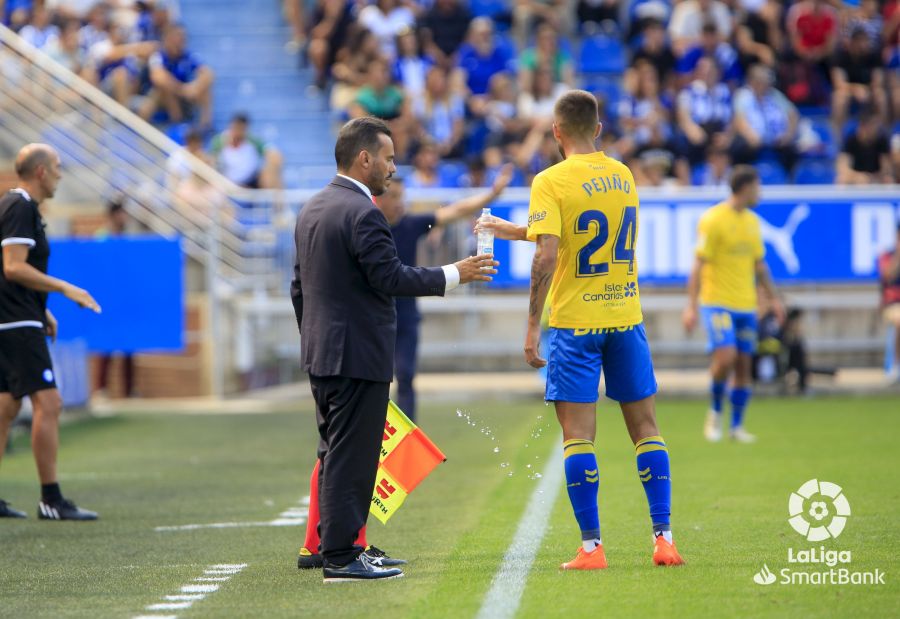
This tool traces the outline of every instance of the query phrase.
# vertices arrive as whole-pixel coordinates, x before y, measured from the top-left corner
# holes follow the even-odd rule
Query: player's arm
[[[538,368],[544,367],[547,363],[539,354],[539,348],[541,333],[541,318],[553,275],[556,267],[559,242],[559,237],[546,234],[539,234],[536,240],[536,249],[532,264],[528,324],[524,350],[526,362],[533,367]]]
[[[767,264],[764,259],[758,259],[755,265],[755,270],[757,283],[765,292],[769,298],[772,304],[772,308],[779,322],[783,322],[786,315],[784,305],[779,297],[773,281]]]
[[[99,305],[88,292],[63,280],[45,274],[27,263],[27,257],[30,246],[23,244],[8,244],[2,248],[3,258],[3,271],[6,279],[27,288],[41,292],[59,292],[79,305],[100,313],[101,309]]]
[[[518,241],[527,241],[527,226],[514,223],[492,215],[491,217],[483,217],[478,219],[476,223],[475,230],[476,235],[480,230],[488,230],[493,232],[496,239]]]
[[[696,326],[698,313],[700,284],[700,274],[705,260],[701,257],[697,255],[688,278],[687,287],[688,304],[683,312],[682,321],[686,332],[691,334]]]
[[[465,198],[439,209],[435,213],[436,225],[440,226],[472,216],[499,197],[511,182],[514,168],[511,164],[506,164],[500,171],[492,186],[491,190]]]

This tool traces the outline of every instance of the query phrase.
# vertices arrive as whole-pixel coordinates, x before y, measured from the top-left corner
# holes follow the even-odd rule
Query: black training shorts
[[[10,392],[16,400],[42,390],[56,387],[55,377],[45,332],[42,328],[32,327],[20,327],[0,331],[0,393]]]

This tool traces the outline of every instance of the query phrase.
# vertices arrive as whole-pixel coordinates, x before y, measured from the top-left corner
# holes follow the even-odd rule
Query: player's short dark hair
[[[391,130],[383,120],[372,117],[360,117],[347,122],[340,130],[335,146],[335,160],[339,170],[348,170],[361,151],[365,150],[374,153],[380,148],[379,135],[383,134],[392,137]]]
[[[562,132],[568,136],[593,136],[599,121],[599,109],[596,97],[592,94],[583,90],[570,90],[560,97],[557,101],[554,108],[554,114],[557,125]]]
[[[730,187],[733,194],[741,192],[746,186],[759,181],[759,175],[757,171],[753,166],[747,165],[735,165],[730,178]]]
[[[234,113],[231,119],[231,123],[238,123],[246,125],[250,122],[249,114],[244,111],[239,111]]]
[[[111,215],[124,210],[125,208],[124,203],[124,199],[121,197],[117,197],[107,202],[107,211],[109,215]]]

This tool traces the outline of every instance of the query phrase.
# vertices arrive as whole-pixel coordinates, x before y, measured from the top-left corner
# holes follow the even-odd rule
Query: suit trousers
[[[339,376],[319,377],[309,375],[311,390],[316,403],[316,415],[320,439],[318,453],[321,463],[319,475],[320,551],[327,564],[341,566],[353,561],[363,549],[354,545],[359,531],[366,523],[375,483],[389,397],[389,382],[376,382]]]

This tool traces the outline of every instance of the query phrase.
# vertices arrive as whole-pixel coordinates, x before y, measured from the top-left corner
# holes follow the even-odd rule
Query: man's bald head
[[[41,167],[47,168],[58,159],[58,155],[54,149],[47,144],[33,143],[25,146],[20,150],[16,158],[15,165],[15,170],[18,177],[23,180],[30,180],[34,179],[37,172]]]
[[[61,178],[60,161],[58,153],[48,144],[33,143],[27,145],[20,150],[15,160],[15,169],[22,188],[27,190],[30,196],[39,203],[45,199],[54,197],[57,186]]]

